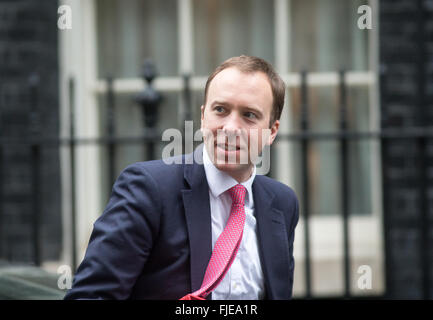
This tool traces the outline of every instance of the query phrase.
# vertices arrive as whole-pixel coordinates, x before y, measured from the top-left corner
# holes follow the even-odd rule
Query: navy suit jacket
[[[115,182],[109,202],[103,214],[96,220],[85,256],[75,275],[72,287],[67,293],[64,299],[177,299],[200,288],[212,250],[211,216],[208,185],[202,161],[191,163],[194,153],[182,156],[183,163],[167,165],[161,160],[136,163],[126,168]],[[264,274],[266,299],[290,299],[292,294],[294,266],[293,247],[295,230],[298,220],[298,201],[293,191],[285,185],[265,176],[257,175],[252,185],[261,263]],[[202,159],[203,143],[195,151],[195,159]]]

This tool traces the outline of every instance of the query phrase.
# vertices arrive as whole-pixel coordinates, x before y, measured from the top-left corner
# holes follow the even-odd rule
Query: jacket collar
[[[189,241],[190,253],[191,293],[200,288],[207,266],[211,256],[212,248],[211,215],[210,210],[209,189],[203,165],[202,152],[203,144],[196,148],[194,152],[185,156],[185,162],[184,177],[190,188],[182,190],[182,194]]]

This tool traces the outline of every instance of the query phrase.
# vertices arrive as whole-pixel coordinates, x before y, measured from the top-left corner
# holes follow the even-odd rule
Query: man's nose
[[[219,141],[221,142],[225,141],[231,144],[244,145],[247,141],[247,131],[242,122],[243,120],[241,115],[230,115],[226,120],[223,125],[222,130],[222,134]]]
[[[242,127],[242,122],[241,124],[242,118],[236,112],[232,112],[226,119],[226,120],[223,125],[223,131],[228,135],[236,135],[240,134]]]

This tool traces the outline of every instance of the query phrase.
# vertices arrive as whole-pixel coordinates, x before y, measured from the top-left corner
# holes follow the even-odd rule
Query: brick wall
[[[433,241],[433,144],[431,140],[426,140],[424,145],[419,141],[411,139],[394,139],[386,142],[383,147],[383,163],[385,223],[387,256],[387,285],[390,298],[433,298],[432,266],[433,262],[431,253]],[[382,129],[397,128],[424,127],[433,125],[433,1],[380,0],[380,62],[384,77],[381,87]],[[426,199],[423,206],[422,180],[424,182]],[[423,275],[423,271],[430,273],[430,282]],[[423,153],[425,164],[423,171],[421,162]],[[425,270],[429,263],[430,270]]]
[[[57,136],[59,131],[58,111],[59,97],[58,79],[57,0],[36,1],[28,0],[1,0],[0,5],[0,135],[7,139],[18,137],[32,136],[31,130],[30,111],[34,104],[39,112],[37,119],[38,136]],[[1,190],[0,217],[0,258],[23,262],[31,262],[33,258],[32,242],[32,161],[29,147],[8,146],[0,150],[2,173],[0,181]],[[61,246],[61,230],[59,164],[58,148],[46,147],[41,150],[41,184],[40,188],[41,226],[40,231],[42,246],[42,260],[58,259]],[[39,85],[36,99],[30,94],[29,78],[32,74],[39,74]]]

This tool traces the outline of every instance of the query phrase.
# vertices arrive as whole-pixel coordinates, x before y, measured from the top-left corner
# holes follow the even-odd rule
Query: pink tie
[[[229,218],[226,226],[216,242],[202,282],[201,288],[196,291],[181,298],[180,300],[204,300],[218,285],[222,280],[229,269],[235,258],[241,241],[245,222],[245,214],[244,203],[246,192],[245,186],[238,184],[228,190],[232,199],[232,204]]]

